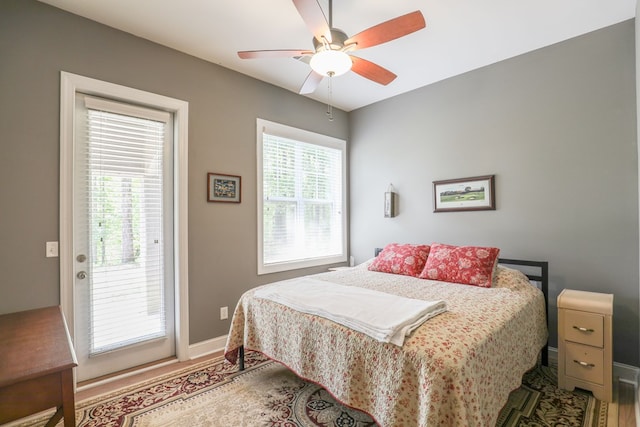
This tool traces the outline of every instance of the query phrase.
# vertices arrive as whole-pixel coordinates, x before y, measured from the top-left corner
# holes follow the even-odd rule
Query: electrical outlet
[[[220,319],[223,320],[228,319],[228,307],[226,306],[220,308]]]
[[[57,240],[52,242],[46,242],[46,257],[58,257],[59,255],[59,248]]]

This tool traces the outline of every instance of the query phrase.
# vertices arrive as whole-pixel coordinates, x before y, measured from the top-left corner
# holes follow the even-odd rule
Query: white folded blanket
[[[442,301],[426,301],[408,298],[359,287],[343,285],[307,277],[298,278],[275,283],[257,290],[254,295],[259,298],[267,299],[287,306],[298,311],[323,317],[370,336],[376,340],[402,346],[405,338],[416,328],[430,318],[446,311],[446,303]]]

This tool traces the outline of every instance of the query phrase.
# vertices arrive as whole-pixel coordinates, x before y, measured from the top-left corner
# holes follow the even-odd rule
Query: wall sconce
[[[398,198],[394,188],[392,184],[389,184],[387,190],[384,194],[384,218],[391,218],[397,216],[397,211],[396,207]]]

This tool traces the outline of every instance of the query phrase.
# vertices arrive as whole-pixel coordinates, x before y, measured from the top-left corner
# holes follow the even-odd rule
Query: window
[[[257,119],[258,193],[258,274],[262,274],[346,261],[346,158],[346,141],[263,120]]]

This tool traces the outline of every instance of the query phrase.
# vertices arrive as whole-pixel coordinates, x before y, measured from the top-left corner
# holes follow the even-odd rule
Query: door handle
[[[85,279],[86,277],[87,276],[85,271],[79,271],[76,275],[77,278],[80,279]]]

